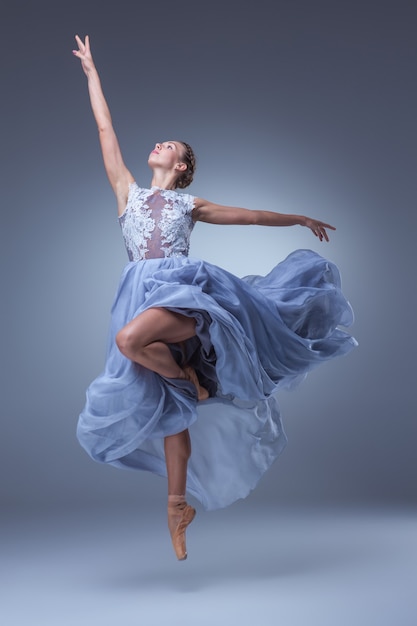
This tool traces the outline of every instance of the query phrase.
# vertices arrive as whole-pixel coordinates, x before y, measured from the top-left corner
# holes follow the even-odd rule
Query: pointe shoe
[[[196,386],[198,400],[201,401],[205,400],[209,398],[209,394],[208,390],[201,386],[198,379],[197,375],[194,369],[191,366],[187,365],[183,367],[184,374],[187,380],[194,384],[195,388]]]
[[[177,505],[168,505],[168,523],[173,547],[178,560],[185,560],[187,556],[185,533],[187,527],[193,520],[196,514],[196,510],[191,506],[185,503],[181,508]]]

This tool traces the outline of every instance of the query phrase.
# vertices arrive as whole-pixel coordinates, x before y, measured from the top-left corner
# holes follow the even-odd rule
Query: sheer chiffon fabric
[[[336,266],[311,250],[297,250],[280,263],[266,276],[249,276],[241,279],[214,265],[182,254],[129,262],[123,272],[113,305],[105,369],[88,388],[85,406],[79,418],[77,433],[80,443],[93,459],[122,468],[150,471],[166,477],[163,438],[189,428],[192,444],[192,455],[188,466],[187,489],[208,510],[227,506],[236,500],[247,496],[286,445],[277,396],[278,390],[298,384],[311,369],[328,360],[348,353],[357,345],[355,339],[338,326],[349,327],[353,321],[352,309],[341,290],[339,271]],[[173,354],[179,363],[189,362],[195,367],[201,383],[210,391],[210,399],[197,403],[195,387],[187,381],[164,378],[129,360],[120,353],[115,342],[116,333],[134,317],[150,307],[161,307],[196,318],[197,335],[182,347],[170,346]]]

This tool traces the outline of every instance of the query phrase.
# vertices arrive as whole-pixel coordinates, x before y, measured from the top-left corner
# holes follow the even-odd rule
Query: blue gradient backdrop
[[[120,471],[94,464],[79,447],[74,432],[87,385],[103,367],[110,305],[126,258],[117,221],[113,195],[104,172],[84,74],[71,52],[74,34],[89,35],[127,165],[143,185],[151,181],[145,160],[155,141],[176,138],[191,142],[198,156],[198,171],[190,192],[220,203],[312,215],[337,226],[329,244],[319,244],[308,230],[197,225],[191,252],[237,274],[264,273],[295,248],[311,247],[340,265],[345,291],[357,315],[352,332],[361,344],[355,352],[314,372],[295,392],[282,394],[281,399],[289,446],[250,498],[253,502],[314,503],[345,502],[416,503],[416,301],[415,256],[417,178],[416,173],[416,3],[409,1],[260,1],[248,4],[235,1],[132,3],[21,1],[2,3],[1,190],[2,354],[1,397],[1,501],[3,506],[38,507],[125,502],[165,494],[165,482],[153,476]]]

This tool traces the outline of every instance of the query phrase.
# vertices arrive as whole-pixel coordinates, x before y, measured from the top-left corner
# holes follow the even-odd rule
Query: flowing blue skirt
[[[248,276],[241,279],[212,264],[189,257],[155,259],[128,263],[123,272],[113,305],[105,369],[87,390],[86,404],[79,418],[77,435],[81,444],[93,459],[119,467],[150,471],[166,477],[163,438],[189,428],[193,452],[188,467],[187,491],[197,498],[207,510],[224,507],[248,495],[285,446],[286,442],[276,395],[279,389],[295,385],[314,367],[327,360],[347,353],[357,345],[355,339],[338,326],[349,327],[353,321],[353,310],[341,291],[340,275],[336,266],[311,250],[296,250],[265,276]],[[121,354],[115,342],[116,333],[134,317],[150,307],[161,307],[196,318],[197,336],[186,342],[186,361],[194,366],[203,385],[210,390],[210,399],[197,403],[195,387],[187,381],[164,378],[129,360]],[[175,344],[169,346],[178,362],[182,362],[183,354]]]

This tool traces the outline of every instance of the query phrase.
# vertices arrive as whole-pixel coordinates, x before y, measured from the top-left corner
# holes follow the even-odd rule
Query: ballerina
[[[187,558],[185,532],[195,515],[195,508],[186,502],[186,492],[193,494],[207,510],[224,506],[249,493],[286,443],[275,395],[279,388],[297,380],[323,360],[347,353],[357,342],[339,327],[353,322],[352,309],[340,290],[340,277],[336,266],[310,250],[296,251],[264,277],[238,278],[216,266],[188,256],[191,231],[196,223],[283,226],[301,225],[309,228],[320,241],[329,241],[328,230],[335,230],[332,225],[310,217],[221,205],[175,190],[187,188],[193,180],[196,162],[192,148],[186,142],[175,140],[157,142],[147,157],[152,176],[150,188],[140,187],[125,164],[92,54],[88,35],[83,40],[76,35],[77,50],[73,50],[87,77],[92,110],[97,125],[105,169],[116,198],[118,215],[129,258],[114,301],[105,371],[88,387],[87,401],[79,419],[77,433],[81,444],[94,459],[121,467],[152,471],[168,478],[168,526],[177,559]],[[218,478],[224,466],[224,480]]]

